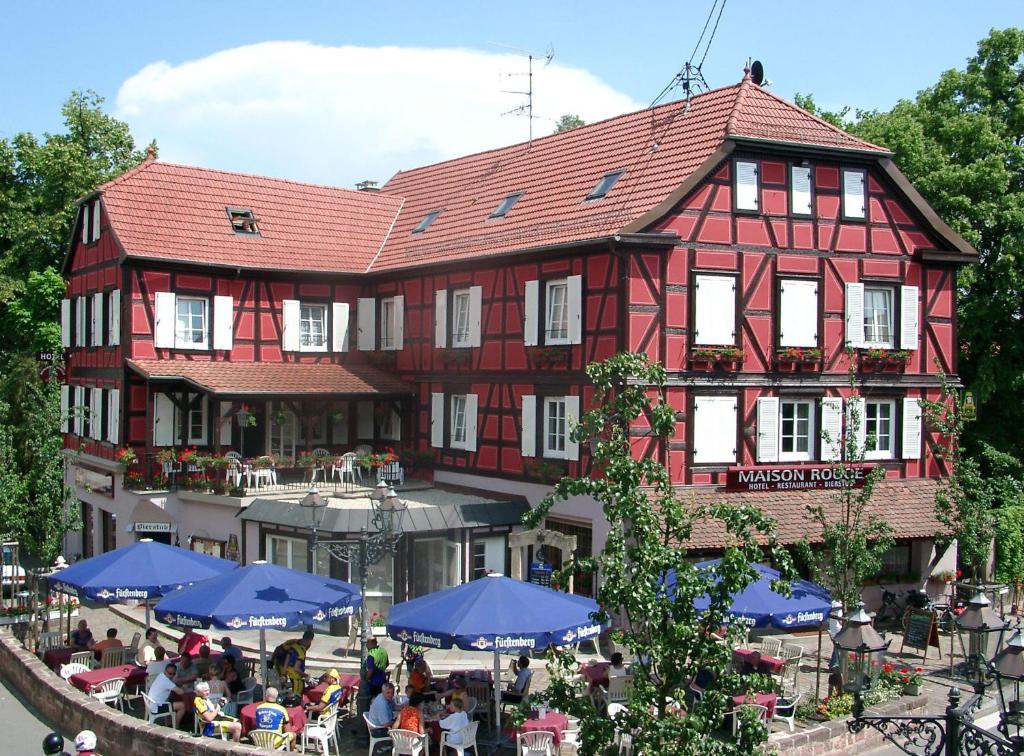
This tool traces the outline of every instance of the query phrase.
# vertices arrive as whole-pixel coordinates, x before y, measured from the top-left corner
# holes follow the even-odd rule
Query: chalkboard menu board
[[[921,610],[911,612],[905,621],[906,628],[900,653],[907,647],[921,650],[925,660],[930,646],[938,646],[936,614],[932,611]]]

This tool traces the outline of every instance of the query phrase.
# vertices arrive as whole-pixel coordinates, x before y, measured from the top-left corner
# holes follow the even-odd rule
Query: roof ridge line
[[[742,108],[747,91],[752,84],[749,68],[745,68],[743,77],[737,89],[736,97],[731,111],[727,120],[723,137],[725,137],[732,133],[736,123],[737,118]]]
[[[102,193],[108,189],[123,182],[137,174],[147,169],[157,162],[156,158],[146,157],[143,161],[118,175],[99,185],[95,189],[82,197],[79,201],[95,193]]]
[[[377,251],[365,269],[364,274],[370,273],[374,265],[381,254],[402,212],[406,200],[402,196],[400,203],[393,216],[392,221],[379,246]]]

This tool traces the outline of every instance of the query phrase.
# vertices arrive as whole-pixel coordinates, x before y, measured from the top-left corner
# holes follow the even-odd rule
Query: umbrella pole
[[[820,624],[818,630],[817,656],[816,667],[815,700],[820,701],[820,666],[822,654],[822,631],[825,624]]]
[[[496,734],[497,741],[500,743],[501,735],[501,662],[499,654],[496,649],[493,655],[493,665],[495,712]]]
[[[147,598],[145,602],[145,627],[147,631],[150,626],[151,621],[150,612],[150,604]]]
[[[261,628],[260,631],[260,658],[261,684],[265,692],[267,685],[267,669],[266,650],[265,629]]]

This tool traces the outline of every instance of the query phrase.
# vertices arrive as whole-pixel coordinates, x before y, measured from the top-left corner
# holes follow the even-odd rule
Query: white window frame
[[[191,445],[198,445],[202,446],[207,445],[208,423],[208,399],[204,396],[200,401],[197,407],[191,408],[181,416],[185,426],[178,435],[178,438],[187,438],[187,443]],[[197,435],[192,434],[197,421],[201,429],[201,433]]]
[[[542,445],[544,458],[568,459],[569,440],[568,435],[567,402],[564,396],[544,397],[542,436]],[[552,420],[559,421],[557,417],[552,419],[552,410],[559,406],[561,428],[560,432],[551,433],[550,426]],[[562,449],[553,448],[551,442],[554,437],[557,445],[559,438]]]
[[[802,399],[788,399],[782,398],[779,405],[778,444],[778,460],[784,462],[799,461],[810,461],[814,460],[816,431],[815,401]],[[806,407],[808,411],[806,433],[807,451],[785,451],[783,447],[784,437],[784,429],[787,422],[786,415],[787,408],[793,408],[795,412],[798,407]],[[792,420],[793,426],[793,442],[796,447],[798,439],[802,438],[804,434],[797,434],[798,418],[794,415]]]
[[[451,344],[453,348],[472,346],[472,297],[470,288],[454,290],[452,294]]]
[[[557,279],[545,281],[544,343],[550,345],[566,345],[571,343],[570,334],[569,291],[568,279]],[[553,336],[553,314],[554,298],[553,293],[556,289],[562,291],[561,311],[564,324],[564,336]]]
[[[468,445],[467,411],[468,397],[464,394],[452,394],[450,404],[450,427],[449,446],[454,449],[466,449]]]
[[[380,337],[379,348],[383,351],[400,351],[403,347],[403,325],[400,320],[404,317],[403,296],[393,296],[380,299]]]
[[[733,183],[734,209],[738,211],[755,212],[760,209],[760,195],[761,185],[760,164],[754,160],[735,160],[733,166]],[[741,192],[740,176],[741,171],[746,172],[751,172],[753,177],[753,192],[747,202],[746,197],[750,192]]]
[[[892,399],[866,399],[863,404],[863,416],[861,420],[863,426],[862,435],[865,440],[871,436],[869,427],[869,416],[872,406],[887,406],[889,410],[889,421],[888,444],[884,449],[879,447],[877,433],[875,439],[875,449],[868,449],[865,441],[864,448],[864,458],[873,460],[896,459],[896,444],[897,412],[896,401]],[[877,414],[875,422],[877,430]]]
[[[894,288],[889,286],[864,284],[863,311],[864,331],[862,345],[868,348],[893,349],[895,345],[895,331],[896,327],[895,316],[895,307],[896,293]],[[868,339],[868,330],[873,324],[873,319],[869,319],[869,309],[868,304],[873,294],[884,293],[888,300],[888,321],[887,326],[889,334],[889,339],[885,341],[878,339]]]
[[[328,352],[330,339],[328,307],[327,303],[308,303],[300,302],[299,311],[299,352]],[[318,311],[320,315],[319,320],[321,328],[321,338],[320,343],[308,343],[312,324],[318,319],[313,316],[314,311]]]
[[[178,295],[174,299],[175,307],[174,317],[175,349],[209,350],[209,301],[207,297]],[[202,341],[185,340],[180,324],[180,309],[183,304],[193,304],[199,302],[202,306]],[[190,319],[195,316],[190,312]]]
[[[841,211],[843,220],[866,220],[868,203],[867,190],[867,175],[864,169],[843,169],[841,177]],[[855,181],[859,179],[860,189],[859,193],[851,193],[851,179]]]
[[[277,534],[266,534],[265,551],[266,561],[272,564],[278,564],[273,561],[275,551],[272,544],[275,540],[287,545],[287,554],[286,558],[287,564],[281,564],[278,566],[283,566],[293,570],[297,554],[302,554],[306,559],[306,567],[309,568],[308,544],[301,539]]]

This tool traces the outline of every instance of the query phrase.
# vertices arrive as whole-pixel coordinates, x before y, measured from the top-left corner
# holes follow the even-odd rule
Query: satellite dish
[[[756,59],[751,66],[751,78],[754,83],[760,86],[764,81],[764,71],[762,63]]]

